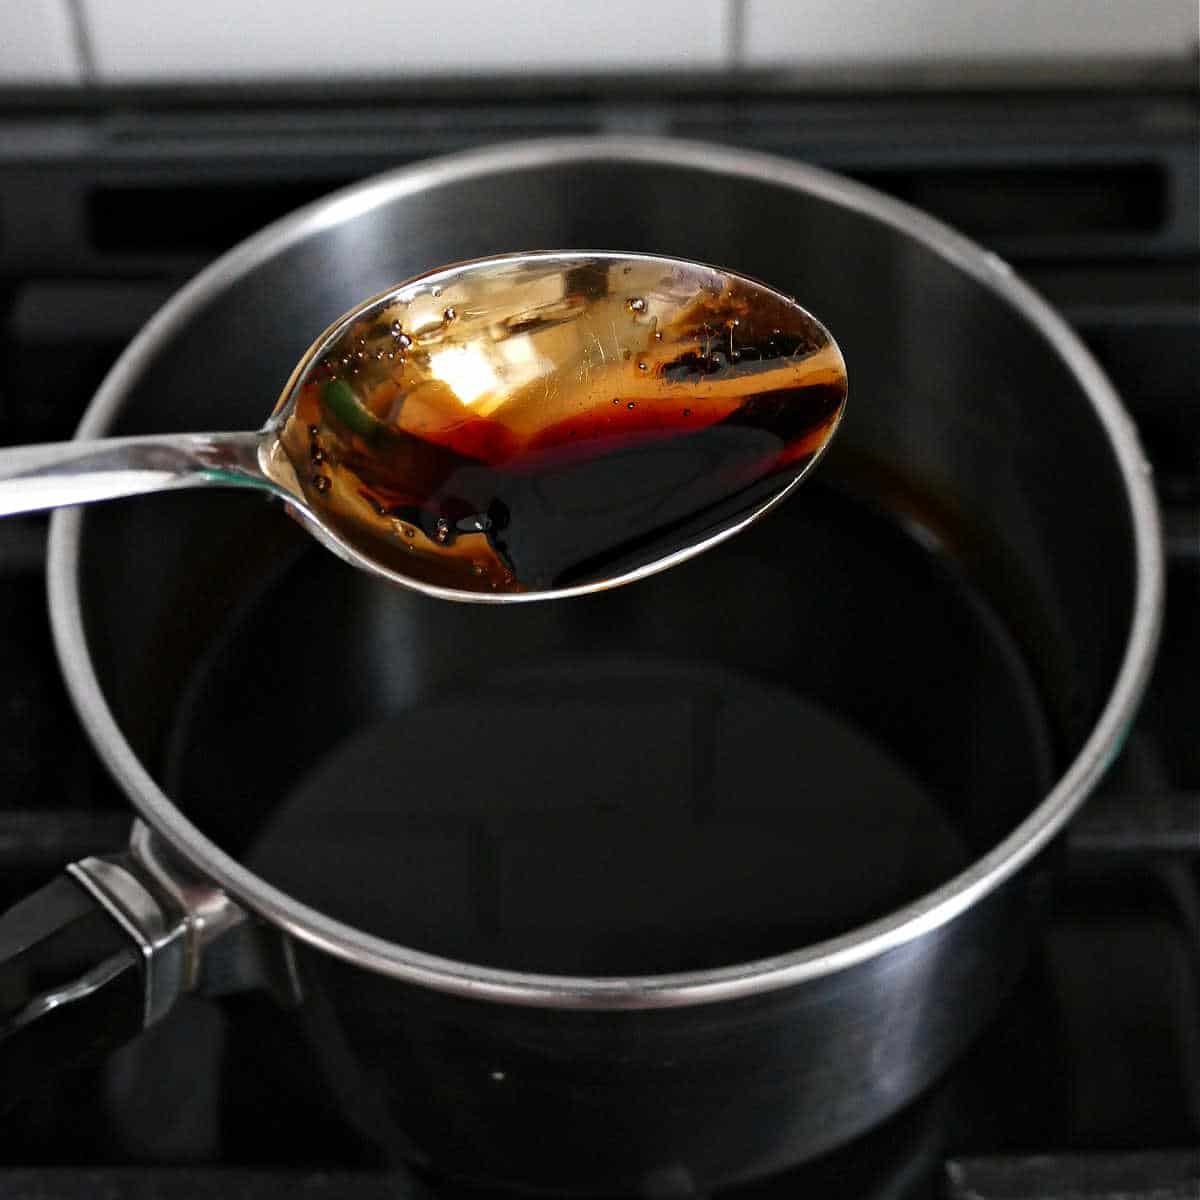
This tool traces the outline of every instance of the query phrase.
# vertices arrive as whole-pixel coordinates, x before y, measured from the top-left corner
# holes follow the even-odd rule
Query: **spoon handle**
[[[43,444],[0,449],[0,516],[180,488],[207,485],[253,487],[276,490],[276,485],[263,474],[258,463],[259,433],[171,434]]]

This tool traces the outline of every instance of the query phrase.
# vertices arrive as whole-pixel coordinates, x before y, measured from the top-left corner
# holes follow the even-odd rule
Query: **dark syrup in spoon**
[[[491,278],[486,269],[445,289],[432,285],[357,319],[311,366],[282,408],[278,436],[309,504],[347,540],[391,569],[444,586],[473,591],[542,591],[624,574],[702,540],[753,512],[807,468],[831,438],[846,399],[846,374],[840,352],[820,323],[782,296],[742,278],[706,269],[701,279],[664,275],[661,263],[583,258],[572,268],[540,266],[514,278]]]

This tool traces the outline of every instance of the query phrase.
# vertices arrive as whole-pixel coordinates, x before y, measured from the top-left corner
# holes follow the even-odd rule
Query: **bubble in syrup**
[[[443,313],[443,320],[447,323],[454,321],[457,317],[457,313],[454,307],[450,306],[445,309]]]
[[[447,541],[449,534],[449,528],[448,523],[445,518],[438,518],[436,526],[435,537],[439,544],[443,544]]]
[[[434,298],[440,297],[442,293],[442,289],[441,286],[435,286],[431,289],[431,293]]]
[[[683,415],[686,419],[686,417],[690,417],[691,413],[690,407],[683,410]]]
[[[396,340],[398,345],[402,350],[407,349],[412,345],[412,338],[407,334],[399,331],[396,335]]]
[[[611,403],[615,406],[619,406],[620,402],[619,398],[614,397]]]
[[[642,297],[632,297],[627,302],[627,307],[633,314],[640,314],[645,312],[647,307],[646,302]]]
[[[364,360],[366,356],[364,351],[361,349],[355,352],[354,358],[360,362]]]
[[[375,351],[374,355],[375,361],[381,361],[384,359],[385,353],[382,349]]]
[[[627,403],[627,409],[631,410],[635,409],[635,402],[631,401]]]
[[[341,360],[341,366],[348,366],[351,361],[350,356],[346,355]]]
[[[315,468],[325,462],[326,456],[324,450],[318,445],[314,443],[310,448],[310,461]]]
[[[657,341],[662,341],[663,335],[661,331],[656,330],[654,334],[654,339]]]
[[[411,538],[415,537],[415,529],[410,526],[404,526],[403,532],[406,537]]]
[[[386,354],[386,358],[390,361],[395,359],[396,356],[395,351],[389,350]]]
[[[643,359],[639,359],[637,365],[637,366],[640,371],[644,371],[648,370],[648,366],[647,362]]]
[[[329,491],[332,482],[328,476],[321,474],[312,475],[311,483],[317,492],[323,494]]]
[[[631,273],[633,268],[629,265],[626,265],[623,269],[623,274],[627,275]]]
[[[473,562],[471,566],[472,573],[477,576],[482,576],[484,572],[484,564],[477,562]]]
[[[319,426],[311,423],[308,427],[308,433],[311,438],[316,438],[319,433]]]

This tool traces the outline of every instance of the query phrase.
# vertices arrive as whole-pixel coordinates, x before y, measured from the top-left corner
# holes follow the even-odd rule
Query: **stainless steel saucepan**
[[[169,1016],[179,994],[267,987],[305,1012],[317,1057],[369,1137],[440,1172],[557,1192],[635,1192],[682,1173],[700,1189],[773,1171],[850,1140],[908,1104],[963,1051],[1019,970],[1046,852],[1117,753],[1150,669],[1162,597],[1159,533],[1148,465],[1111,385],[1065,323],[999,260],[915,210],[834,175],[765,156],[670,141],[596,140],[515,144],[407,168],[351,187],[275,224],[208,267],[150,322],[114,367],[86,414],[79,437],[250,426],[313,334],[359,298],[440,263],[535,247],[613,247],[720,263],[796,295],[836,332],[854,391],[838,443],[814,481],[751,532],[679,569],[607,595],[496,610],[445,605],[347,571],[251,495],[182,493],[55,515],[48,566],[53,628],[67,683],[89,734],[138,813],[128,853],[84,860],[0,919],[0,1089],[15,1094],[21,1072]]]

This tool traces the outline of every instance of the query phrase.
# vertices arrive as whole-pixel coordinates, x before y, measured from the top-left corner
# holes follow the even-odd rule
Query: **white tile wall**
[[[721,68],[728,60],[726,0],[467,0],[413,3],[406,0],[297,0],[82,0],[88,23],[98,79],[113,82],[367,76],[414,77],[449,74]]]
[[[0,0],[0,84],[68,84],[80,82],[82,75],[66,0]]]
[[[1034,60],[1181,56],[1193,53],[1200,38],[1200,5],[1197,0],[834,0],[746,0],[744,15],[744,62],[756,66],[832,65],[862,63],[908,63],[965,62],[1008,59]]]
[[[80,82],[92,69],[101,83],[369,77],[418,78],[437,75],[567,72],[719,70],[737,59],[751,67],[814,67],[952,62],[1106,58],[1195,57],[1200,36],[1200,0],[485,0],[347,0],[96,0],[0,0],[0,85]],[[70,18],[71,4],[81,14],[92,62],[81,63]],[[742,8],[740,55],[730,36],[734,7]]]

